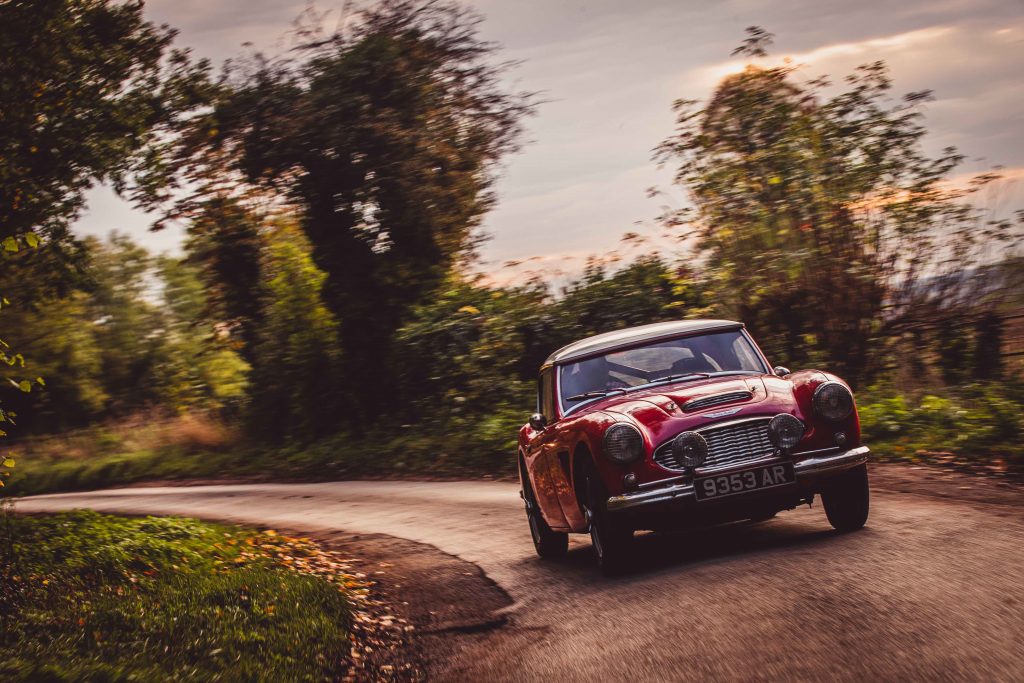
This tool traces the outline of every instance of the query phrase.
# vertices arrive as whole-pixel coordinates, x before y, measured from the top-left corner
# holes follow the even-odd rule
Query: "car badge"
[[[701,417],[711,419],[728,416],[732,415],[740,411],[742,407],[735,407],[729,409],[721,410],[710,413],[705,414]]]

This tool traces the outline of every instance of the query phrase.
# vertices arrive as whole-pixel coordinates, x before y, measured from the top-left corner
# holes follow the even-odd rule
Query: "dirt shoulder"
[[[502,627],[507,621],[504,611],[512,605],[510,597],[475,565],[443,552],[431,546],[381,534],[354,534],[341,531],[310,534],[294,531],[296,535],[312,538],[328,549],[341,553],[352,566],[374,582],[373,595],[394,616],[407,621],[413,627],[404,640],[405,652],[380,652],[381,661],[372,663],[368,668],[378,672],[392,665],[396,670],[425,671],[428,680],[443,678],[445,670],[464,644],[484,633]]]
[[[919,466],[900,463],[872,462],[870,466],[871,487],[891,492],[919,495],[981,505],[995,504],[1024,507],[1024,484],[988,476],[968,474],[951,469],[931,466]]]
[[[505,612],[514,602],[479,567],[428,545],[381,534],[355,534],[342,531],[310,533],[303,530],[278,527],[272,533],[315,540],[323,549],[339,553],[351,573],[364,575],[372,584],[368,598],[358,608],[369,617],[369,622],[357,624],[362,633],[359,656],[365,658],[350,680],[405,681],[435,680],[443,675],[464,644],[506,624]],[[401,624],[410,624],[405,633],[393,633]],[[142,516],[128,513],[114,513],[125,518]],[[47,516],[39,512],[18,514],[28,516]]]

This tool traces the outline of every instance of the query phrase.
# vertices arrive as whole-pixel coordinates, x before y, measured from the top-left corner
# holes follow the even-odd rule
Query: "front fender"
[[[643,424],[629,416],[618,413],[599,412],[586,415],[588,421],[579,431],[573,451],[572,468],[572,479],[578,501],[583,493],[579,489],[582,481],[578,471],[584,458],[588,458],[594,469],[600,477],[607,491],[612,495],[620,495],[624,490],[623,477],[648,459],[653,450],[650,434]],[[603,440],[605,431],[613,425],[621,423],[629,424],[639,430],[644,442],[644,451],[639,460],[628,465],[622,465],[608,460],[603,454]]]
[[[795,373],[790,377],[793,387],[793,395],[801,413],[811,430],[801,445],[801,450],[806,450],[833,446],[833,434],[840,431],[847,435],[846,447],[853,447],[861,445],[859,419],[856,403],[856,396],[847,382],[832,373],[816,370],[807,370]],[[813,396],[818,387],[827,382],[835,382],[847,388],[854,397],[854,409],[849,417],[839,422],[833,422],[816,415],[813,406]]]

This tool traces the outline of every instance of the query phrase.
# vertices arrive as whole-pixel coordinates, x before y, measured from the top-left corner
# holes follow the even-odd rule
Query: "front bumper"
[[[643,485],[640,490],[610,497],[607,502],[607,511],[613,512],[658,506],[665,504],[680,504],[697,503],[693,485],[679,476],[670,479]],[[794,463],[796,490],[813,492],[813,488],[819,479],[867,463],[869,451],[868,446],[860,446],[849,450],[826,454],[815,455]],[[744,466],[754,466],[765,463],[745,463]],[[729,471],[735,471],[739,468],[733,467]],[[749,495],[757,495],[756,491]]]

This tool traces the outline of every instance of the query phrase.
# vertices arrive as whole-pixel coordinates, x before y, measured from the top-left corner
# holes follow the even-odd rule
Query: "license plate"
[[[784,462],[731,473],[697,478],[694,481],[696,497],[698,501],[721,498],[753,491],[777,487],[793,483],[795,479],[793,465],[789,462]]]

